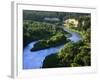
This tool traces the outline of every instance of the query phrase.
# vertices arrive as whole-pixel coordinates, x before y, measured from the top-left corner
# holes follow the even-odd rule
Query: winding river
[[[42,68],[43,62],[46,56],[53,54],[54,54],[60,50],[62,48],[63,48],[64,45],[59,46],[57,47],[45,49],[33,52],[30,51],[31,49],[37,41],[35,41],[30,43],[24,48],[23,55],[23,69],[33,69]],[[71,34],[73,35],[70,37],[69,38],[70,40],[76,42],[80,40],[81,38],[79,34],[75,32],[73,32],[69,30],[64,28],[64,30],[70,33]]]

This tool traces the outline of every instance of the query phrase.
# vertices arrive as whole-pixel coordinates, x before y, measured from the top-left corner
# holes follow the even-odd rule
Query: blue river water
[[[23,53],[23,69],[35,69],[42,68],[43,62],[46,56],[53,54],[55,54],[57,51],[58,53],[60,49],[63,48],[64,45],[59,46],[51,48],[41,50],[37,51],[30,51],[34,45],[37,41],[33,41],[35,42],[31,42],[24,48]],[[72,34],[71,38],[70,36],[69,38],[70,40],[76,42],[80,40],[81,38],[79,34],[78,33],[69,31],[68,29],[63,29],[66,31]]]

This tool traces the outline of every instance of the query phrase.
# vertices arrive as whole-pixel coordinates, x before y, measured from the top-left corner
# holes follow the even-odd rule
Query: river
[[[35,69],[42,68],[43,62],[46,56],[53,54],[55,54],[57,52],[62,48],[63,48],[64,45],[62,45],[57,47],[45,49],[37,51],[31,52],[33,51],[30,51],[34,45],[37,41],[33,41],[35,42],[31,42],[24,48],[23,53],[23,69]],[[80,40],[81,38],[79,34],[75,32],[73,32],[69,30],[64,28],[65,31],[69,32],[72,36],[68,38],[71,39],[69,40],[76,42]]]

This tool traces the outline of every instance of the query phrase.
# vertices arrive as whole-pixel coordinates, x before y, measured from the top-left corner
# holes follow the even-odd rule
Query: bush
[[[82,66],[90,66],[91,64],[91,60],[90,49],[88,48],[82,47],[81,49],[80,47],[80,52],[76,55],[73,61],[78,64]]]

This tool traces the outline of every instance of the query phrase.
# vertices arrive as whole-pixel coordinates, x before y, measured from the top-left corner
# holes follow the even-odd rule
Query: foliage
[[[71,67],[86,66],[90,66],[91,64],[91,45],[90,47],[91,39],[91,15],[87,13],[81,13],[59,12],[54,12],[36,11],[24,10],[23,13],[23,46],[25,47],[26,45],[32,41],[38,41],[31,50],[34,51],[43,49],[58,46],[64,44],[65,44],[63,48],[57,53],[50,55],[46,57],[43,63],[43,68],[60,67]],[[73,20],[69,25],[69,27],[65,25],[64,25],[65,27],[70,29],[70,30],[78,32],[82,37],[82,39],[80,41],[76,42],[72,42],[67,39],[70,35],[69,33],[64,31],[61,27],[64,23],[65,20],[69,20],[67,19],[74,19],[78,21],[78,23],[77,27],[73,27],[75,26],[73,22]],[[60,19],[57,21],[48,21],[44,19],[46,18],[53,18]]]
[[[59,67],[58,63],[59,65],[59,61],[57,53],[53,54],[52,54],[46,57],[43,63],[43,68],[48,68]]]
[[[81,48],[80,49],[80,50],[79,54],[76,55],[74,59],[74,63],[76,63],[82,66],[89,66],[91,64],[90,60],[91,62],[90,57],[90,48],[88,48],[83,47]]]
[[[54,47],[64,44],[70,40],[67,40],[65,35],[61,33],[59,33],[53,36],[49,39],[45,40],[41,40],[37,42],[31,50],[32,51],[34,51],[48,48],[53,47]]]
[[[91,61],[90,48],[88,48],[84,47],[84,43],[81,41],[75,43],[73,42],[66,43],[66,44],[63,49],[60,50],[60,53],[59,51],[56,55],[55,53],[56,57],[55,59],[57,60],[52,61],[52,58],[48,56],[45,58],[43,68],[45,64],[45,67],[50,66],[50,67],[54,67],[54,65],[58,65],[55,67],[73,67],[86,66],[90,66],[91,65]],[[54,63],[51,65],[49,65],[50,60],[51,61]],[[54,62],[56,61],[59,63]],[[53,58],[55,57],[54,55]],[[48,61],[49,59],[49,63]]]
[[[26,46],[29,42],[43,39],[47,39],[57,34],[58,33],[69,35],[69,33],[65,32],[61,27],[57,26],[54,24],[43,22],[38,22],[29,20],[25,20],[23,26],[23,42],[24,44],[22,45]]]
[[[83,38],[79,41],[75,43],[73,42],[66,43],[64,46],[65,47],[61,49],[60,52],[58,52],[55,59],[59,60],[57,64],[55,62],[56,60],[51,62],[55,63],[58,67],[73,67],[86,66],[90,66],[91,64],[91,53],[90,53],[91,51],[90,40],[91,42],[90,37],[91,39],[90,32],[91,34],[90,28],[91,24],[90,26],[90,16],[82,16],[78,18],[79,22],[79,26],[77,27],[70,27],[70,30],[73,30],[80,33],[82,37]],[[50,59],[49,55],[48,58],[47,56],[44,62],[45,64],[46,67],[46,65],[48,66],[50,65],[45,63],[48,63],[48,61],[46,62],[47,59],[51,60]],[[51,67],[53,67],[52,65]]]

